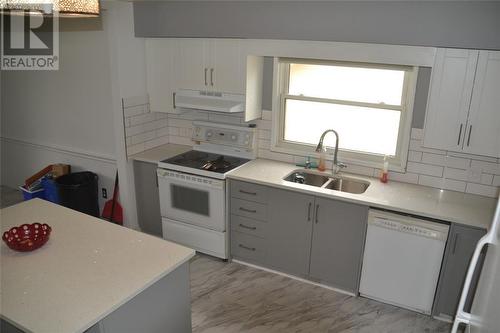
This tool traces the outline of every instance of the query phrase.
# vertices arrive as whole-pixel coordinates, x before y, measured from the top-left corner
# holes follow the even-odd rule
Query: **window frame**
[[[294,143],[284,140],[285,99],[302,100],[316,102],[323,102],[328,101],[338,104],[392,109],[401,112],[397,142],[396,155],[389,158],[389,170],[403,172],[406,168],[411,132],[411,127],[416,86],[418,74],[418,67],[412,66],[340,61],[329,60],[275,57],[273,69],[273,94],[271,140],[271,151],[301,156],[320,157],[315,151],[316,144]],[[403,70],[405,71],[401,106],[385,105],[381,106],[373,103],[359,102],[353,102],[324,98],[288,95],[289,63],[298,63],[320,65],[329,65]],[[339,149],[338,154],[339,160],[348,165],[352,164],[375,168],[381,168],[385,156],[378,154],[361,152]],[[327,148],[327,160],[333,160],[333,149]],[[321,134],[318,132],[318,141]],[[349,168],[345,171],[349,172]]]

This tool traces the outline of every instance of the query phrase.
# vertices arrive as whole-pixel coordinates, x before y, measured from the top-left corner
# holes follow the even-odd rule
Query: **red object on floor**
[[[13,250],[23,252],[27,252],[32,251],[41,247],[48,241],[52,229],[49,225],[45,224],[37,223],[31,224],[24,224],[20,226],[11,228],[9,231],[4,232],[2,238],[9,248]]]
[[[117,198],[118,194],[118,173],[116,173],[113,195],[112,199],[106,202],[103,210],[102,217],[114,223],[122,225],[123,223],[123,209]]]

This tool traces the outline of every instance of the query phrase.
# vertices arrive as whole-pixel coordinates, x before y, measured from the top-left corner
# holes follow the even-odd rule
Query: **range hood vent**
[[[177,108],[184,108],[225,113],[235,113],[244,112],[244,95],[234,94],[230,94],[215,92],[211,92],[187,90],[180,90],[174,94],[174,106]]]

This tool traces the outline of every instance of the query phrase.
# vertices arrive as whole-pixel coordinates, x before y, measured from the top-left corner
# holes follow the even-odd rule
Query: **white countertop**
[[[480,228],[488,229],[492,221],[497,199],[451,191],[392,181],[385,184],[374,178],[342,173],[349,177],[367,180],[371,183],[364,194],[354,194],[287,182],[282,179],[293,171],[301,168],[291,164],[263,159],[256,159],[230,172],[228,178],[237,180],[246,181],[279,188],[297,191],[318,196],[367,205],[371,207],[386,209],[436,219],[457,223]]]
[[[34,199],[0,210],[2,233],[12,227],[27,223],[39,222],[49,224],[52,228],[50,239],[43,247],[32,252],[24,253],[12,251],[2,241],[1,250],[1,317],[27,332],[46,333],[70,333],[83,332],[148,287],[193,257],[194,251],[182,246],[92,217],[40,199]]]
[[[147,150],[146,151],[129,156],[129,159],[146,162],[153,163],[157,163],[163,160],[186,152],[192,150],[192,147],[187,145],[169,144],[165,144],[160,146]]]

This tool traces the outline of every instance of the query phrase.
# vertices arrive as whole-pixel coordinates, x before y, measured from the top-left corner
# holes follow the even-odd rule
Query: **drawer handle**
[[[239,210],[242,211],[250,213],[255,213],[258,211],[256,210],[252,210],[241,207],[240,206]]]
[[[239,247],[250,251],[254,251],[257,249],[254,247],[248,247],[241,244],[239,244]]]
[[[256,230],[258,228],[256,227],[251,227],[240,223],[239,226],[246,229],[252,230]]]
[[[461,137],[463,126],[463,124],[460,124],[459,134],[457,144],[457,146],[460,145]]]
[[[239,190],[240,193],[250,195],[254,195],[254,196],[258,194],[255,192],[250,192],[243,190]]]
[[[472,129],[472,125],[470,125],[469,130],[467,144],[468,147],[470,144],[471,135]]]

